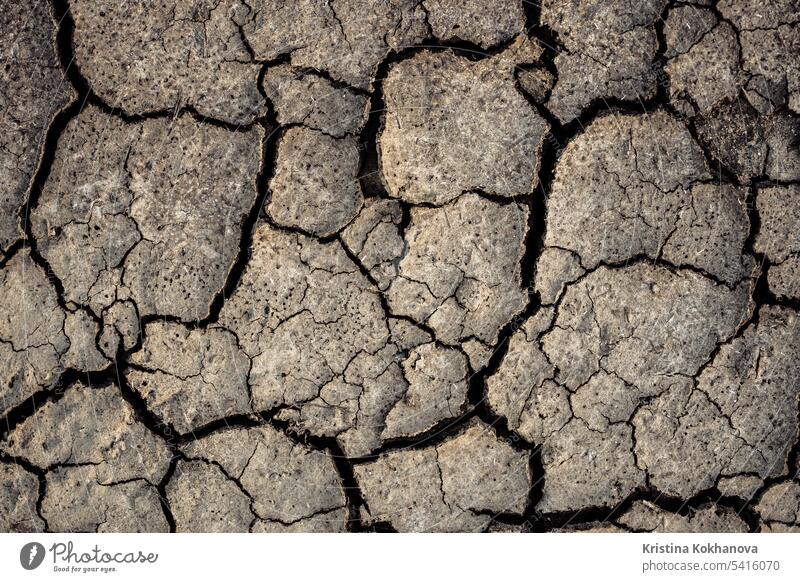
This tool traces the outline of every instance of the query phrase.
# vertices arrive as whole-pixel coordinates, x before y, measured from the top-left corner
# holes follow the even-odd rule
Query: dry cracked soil
[[[52,0],[0,0],[0,514],[0,532],[681,531],[711,532],[800,531],[798,408],[800,386],[800,0],[328,0]]]

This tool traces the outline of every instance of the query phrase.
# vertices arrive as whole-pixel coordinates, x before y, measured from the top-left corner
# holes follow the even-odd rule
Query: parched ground
[[[130,0],[0,0],[0,486],[0,531],[216,531],[289,532],[394,531],[800,531],[800,443],[800,1],[529,0]]]

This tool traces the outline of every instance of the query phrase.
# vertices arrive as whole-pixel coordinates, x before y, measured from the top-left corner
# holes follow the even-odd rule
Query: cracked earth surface
[[[170,0],[159,3],[102,0],[0,1],[0,128],[0,530],[10,532],[343,532],[347,531],[800,532],[800,2],[624,0],[387,0]]]

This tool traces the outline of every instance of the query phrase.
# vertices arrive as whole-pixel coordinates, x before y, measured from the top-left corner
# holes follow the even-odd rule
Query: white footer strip
[[[139,582],[155,576],[157,580],[242,580],[246,579],[345,582],[395,580],[499,580],[544,581],[564,579],[615,580],[800,580],[800,534],[579,534],[229,534],[0,534],[0,580],[80,580],[95,579]]]

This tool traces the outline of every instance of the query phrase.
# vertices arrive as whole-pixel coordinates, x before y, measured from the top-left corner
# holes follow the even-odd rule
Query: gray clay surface
[[[800,532],[800,19],[799,0],[691,2],[664,0],[402,0],[135,0],[0,1],[0,392],[0,532]]]

